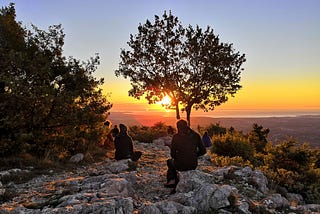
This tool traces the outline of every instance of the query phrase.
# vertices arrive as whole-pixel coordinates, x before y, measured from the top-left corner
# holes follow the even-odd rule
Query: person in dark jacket
[[[213,144],[212,143],[210,136],[209,136],[207,131],[206,130],[203,136],[202,135],[202,140],[204,144],[205,147],[209,147]]]
[[[206,152],[206,150],[199,134],[191,129],[187,124],[186,120],[178,120],[177,125],[178,133],[173,135],[170,154],[172,158],[167,161],[168,170],[167,173],[167,183],[164,185],[167,187],[175,187],[178,182],[177,170],[180,171],[195,170],[198,164],[198,157],[204,155]]]
[[[115,149],[115,159],[118,160],[125,159],[129,159],[129,158],[133,161],[138,161],[142,154],[142,152],[133,150],[133,145],[132,138],[128,135],[127,131],[127,127],[123,124],[120,124],[119,126],[120,130],[119,134],[116,137],[114,141]]]

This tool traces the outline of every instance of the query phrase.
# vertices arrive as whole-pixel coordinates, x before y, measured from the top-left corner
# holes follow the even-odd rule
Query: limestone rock
[[[261,203],[267,207],[269,209],[276,209],[289,207],[289,205],[290,205],[288,200],[280,195],[281,194],[273,194],[267,197],[268,198],[263,199]]]
[[[129,169],[129,163],[132,162],[130,159],[123,159],[125,160],[121,160],[114,162],[113,162],[106,168],[112,172],[110,173],[119,173],[125,171]]]
[[[82,161],[84,157],[84,154],[83,153],[79,153],[75,155],[74,155],[70,158],[70,162],[74,163],[78,163]]]
[[[148,214],[177,213],[187,214],[196,213],[218,213],[222,214],[241,213],[261,213],[261,211],[271,213],[320,213],[320,204],[305,204],[301,195],[290,193],[284,191],[280,194],[269,191],[268,186],[268,180],[262,172],[248,167],[239,167],[235,166],[219,167],[213,166],[209,153],[199,158],[199,165],[197,169],[179,173],[179,182],[173,195],[172,189],[162,186],[166,181],[166,161],[170,156],[170,151],[166,143],[172,140],[168,137],[158,139],[151,143],[144,143],[134,142],[135,149],[143,152],[142,157],[133,165],[130,159],[117,161],[108,157],[102,162],[84,166],[79,165],[76,170],[67,171],[56,173],[48,172],[33,178],[25,183],[16,183],[10,176],[22,176],[33,171],[29,169],[13,169],[0,172],[0,213],[52,214],[65,213],[108,213],[121,214],[144,213]],[[81,161],[81,154],[74,158],[75,163]],[[6,191],[13,192],[10,196]]]

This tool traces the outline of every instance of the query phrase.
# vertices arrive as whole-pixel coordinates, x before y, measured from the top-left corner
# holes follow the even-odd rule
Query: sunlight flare
[[[170,106],[171,104],[171,100],[169,96],[167,95],[163,97],[161,101],[157,102],[157,104],[159,104],[163,106]]]

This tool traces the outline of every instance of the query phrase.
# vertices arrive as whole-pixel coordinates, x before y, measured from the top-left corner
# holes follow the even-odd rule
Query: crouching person
[[[115,147],[115,159],[118,160],[125,159],[129,159],[129,158],[133,161],[138,161],[142,154],[142,152],[138,151],[134,151],[133,147],[133,143],[132,138],[128,135],[127,131],[127,127],[123,124],[120,124],[119,126],[120,130],[119,134],[115,137],[114,143]]]
[[[164,185],[167,187],[175,187],[179,181],[178,178],[177,171],[184,171],[193,170],[197,168],[198,162],[198,157],[203,155],[207,152],[202,142],[200,135],[189,127],[188,126],[186,120],[178,120],[177,125],[178,133],[173,135],[170,154],[172,158],[167,161],[168,170],[167,171],[167,183]]]

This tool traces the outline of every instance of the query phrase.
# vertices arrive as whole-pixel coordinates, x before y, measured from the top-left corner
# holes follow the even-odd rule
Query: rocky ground
[[[180,173],[180,181],[174,193],[172,189],[163,187],[166,180],[166,161],[169,157],[169,148],[164,144],[171,139],[165,138],[156,140],[153,144],[148,144],[135,142],[135,149],[143,152],[141,159],[136,163],[129,160],[116,161],[112,159],[113,153],[108,153],[106,160],[89,166],[79,167],[75,170],[38,176],[25,183],[19,184],[10,181],[4,185],[0,182],[0,198],[11,193],[15,195],[9,200],[3,200],[0,205],[0,213],[112,213],[116,214],[133,213],[227,213],[320,213],[320,204],[305,204],[302,197],[296,194],[286,193],[282,195],[269,190],[267,178],[259,171],[254,171],[248,167],[243,168],[231,166],[220,168],[214,167],[208,154],[199,159],[199,167],[195,170]],[[14,169],[0,172],[1,179],[14,174],[25,176],[30,170]],[[74,161],[81,161],[81,154],[80,159]]]

